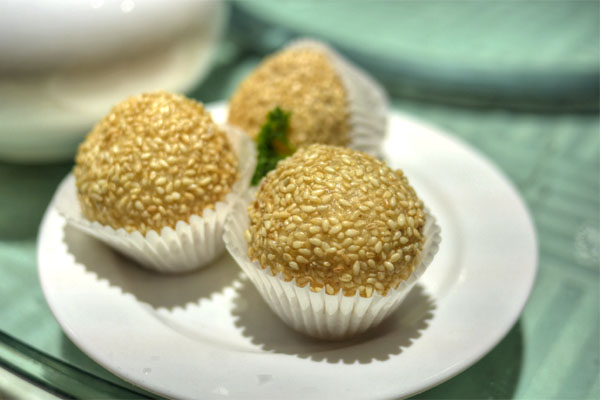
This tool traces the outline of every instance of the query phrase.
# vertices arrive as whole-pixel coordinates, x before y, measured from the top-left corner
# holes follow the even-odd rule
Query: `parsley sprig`
[[[289,141],[287,136],[289,127],[289,120],[291,113],[283,111],[280,107],[276,107],[267,114],[266,121],[262,127],[256,139],[257,153],[257,164],[251,182],[253,186],[257,185],[264,176],[270,171],[275,168],[278,162],[292,154],[296,149]]]

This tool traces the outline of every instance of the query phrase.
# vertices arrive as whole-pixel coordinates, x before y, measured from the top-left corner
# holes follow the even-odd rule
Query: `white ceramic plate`
[[[437,218],[443,232],[439,254],[399,310],[377,328],[356,340],[340,343],[318,342],[291,331],[269,309],[227,254],[206,270],[180,276],[166,276],[143,270],[95,240],[69,228],[50,204],[41,227],[38,244],[39,275],[46,298],[64,332],[89,356],[115,374],[150,391],[174,398],[207,398],[227,396],[231,398],[392,398],[408,396],[432,387],[463,371],[492,349],[516,322],[531,290],[537,267],[537,247],[534,226],[518,193],[496,168],[473,150],[447,134],[404,115],[391,114],[390,132],[385,144],[386,157],[393,167],[402,167],[420,195]],[[215,108],[216,120],[224,119],[224,107]]]

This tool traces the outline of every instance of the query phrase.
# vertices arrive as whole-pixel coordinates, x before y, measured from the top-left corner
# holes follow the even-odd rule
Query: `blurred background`
[[[65,337],[45,304],[36,275],[36,236],[41,217],[58,183],[69,172],[78,143],[110,106],[132,94],[160,88],[183,93],[204,102],[224,101],[262,58],[297,36],[322,38],[373,75],[387,89],[393,110],[411,114],[460,138],[492,160],[517,187],[535,221],[540,249],[539,272],[532,296],[519,322],[496,348],[465,373],[417,397],[428,398],[600,398],[600,115],[600,1],[314,1],[284,0],[224,1],[92,0],[88,1],[6,0],[0,4],[0,292],[0,365],[55,394],[77,397],[136,397],[148,394],[115,377],[85,356]],[[24,386],[0,381],[8,393]]]

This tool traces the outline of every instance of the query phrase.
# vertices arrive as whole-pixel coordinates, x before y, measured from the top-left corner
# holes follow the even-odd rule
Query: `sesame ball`
[[[342,290],[344,295],[352,296],[357,292],[364,297],[369,297],[376,291],[383,295],[409,277],[418,263],[424,240],[423,231],[425,216],[422,203],[401,170],[394,171],[383,162],[361,152],[345,148],[316,144],[298,151],[292,156],[282,161],[264,178],[248,211],[250,222],[245,237],[248,242],[248,255],[251,260],[257,260],[262,268],[270,267],[273,274],[281,273],[286,281],[294,279],[301,288],[308,284],[313,292],[325,289],[327,294],[335,294]]]
[[[349,141],[348,109],[345,89],[339,76],[327,56],[320,50],[296,48],[284,50],[271,56],[261,63],[242,83],[232,97],[229,107],[229,123],[240,127],[253,137],[257,135],[269,111],[278,106],[284,110],[291,112],[289,135],[290,142],[298,148],[314,143],[323,143],[335,145],[347,145]]]
[[[129,232],[138,231],[144,234],[152,229],[160,233],[163,227],[174,227],[178,221],[188,221],[191,215],[202,215],[203,209],[212,208],[228,194],[237,178],[237,159],[225,134],[218,128],[202,105],[185,97],[164,92],[155,92],[132,97],[115,106],[94,128],[79,147],[74,172],[80,206],[84,217],[115,229],[122,228]]]

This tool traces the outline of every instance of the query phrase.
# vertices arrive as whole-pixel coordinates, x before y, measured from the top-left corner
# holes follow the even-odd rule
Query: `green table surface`
[[[600,92],[600,48],[597,43],[600,32],[600,3],[596,0],[553,0],[491,1],[480,2],[467,0],[431,0],[377,1],[347,0],[342,3],[335,0],[239,0],[234,3],[234,28],[246,46],[272,52],[290,38],[309,35],[326,39],[367,67],[394,95],[425,100],[436,100],[473,106],[502,104],[513,109],[560,109],[589,110],[598,108]]]
[[[440,102],[410,100],[397,95],[391,98],[393,108],[416,116],[449,132],[480,151],[496,164],[515,185],[525,200],[533,217],[539,241],[539,273],[529,301],[519,320],[497,347],[469,369],[452,379],[416,397],[421,398],[600,398],[600,119],[596,113],[509,111],[509,107],[468,107]],[[72,163],[31,166],[0,163],[0,363],[50,391],[66,397],[89,398],[137,398],[151,395],[111,374],[82,353],[62,332],[44,300],[37,275],[36,237],[40,221],[58,183],[70,170]],[[233,35],[223,42],[212,73],[189,95],[207,102],[227,99],[239,82],[260,60],[260,55],[244,48]]]

